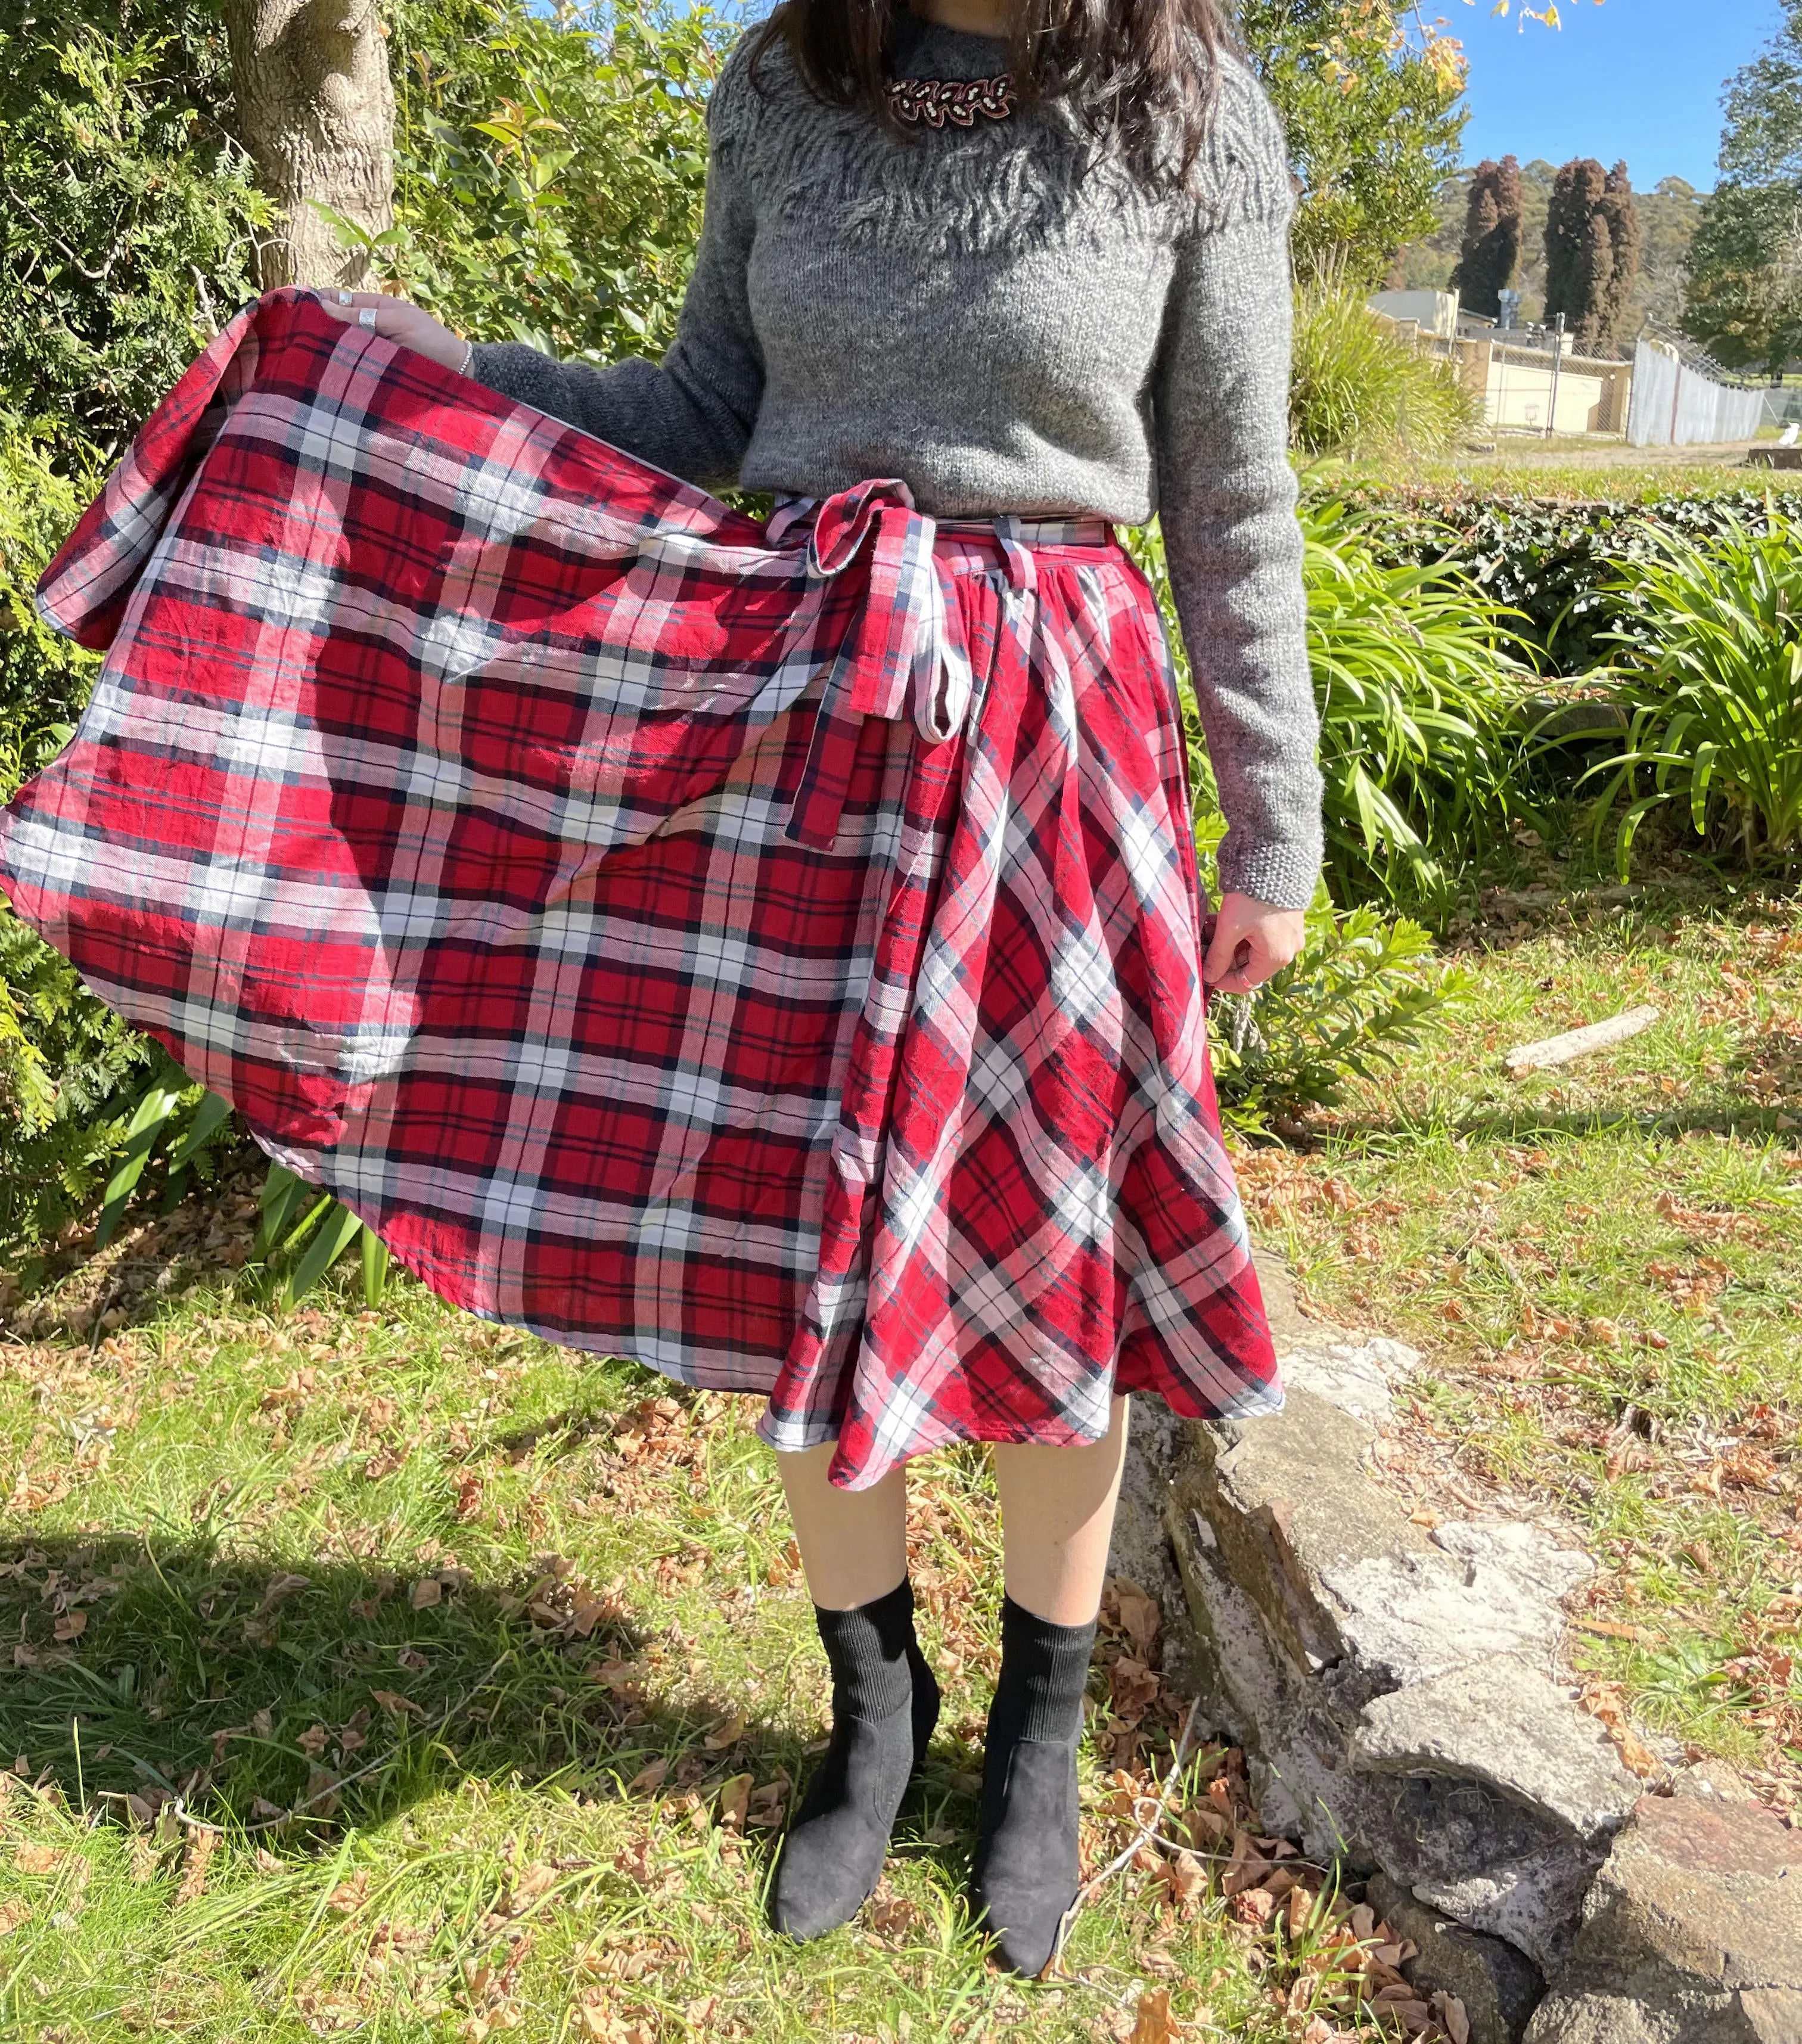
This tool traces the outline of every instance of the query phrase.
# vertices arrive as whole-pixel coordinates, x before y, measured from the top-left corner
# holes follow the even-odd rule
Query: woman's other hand
[[[1306,937],[1304,912],[1277,907],[1235,892],[1222,898],[1203,966],[1205,983],[1215,993],[1245,993],[1262,983],[1300,953]]]
[[[359,317],[366,312],[373,315],[373,329],[382,336],[412,349],[454,371],[463,372],[468,359],[469,343],[422,309],[402,298],[367,290],[346,290],[328,288],[315,294],[322,306],[332,316],[348,324],[371,325],[371,321]]]

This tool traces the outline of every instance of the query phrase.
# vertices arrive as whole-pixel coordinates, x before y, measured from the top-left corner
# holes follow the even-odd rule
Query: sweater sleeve
[[[1316,883],[1323,850],[1317,715],[1308,663],[1296,481],[1286,453],[1292,300],[1286,240],[1289,199],[1280,129],[1257,86],[1240,73],[1224,98],[1213,156],[1221,202],[1193,227],[1180,253],[1154,376],[1153,415],[1160,515],[1172,589],[1191,664],[1208,749],[1228,829],[1218,855],[1222,887],[1282,908],[1307,907]]]
[[[555,417],[654,466],[706,487],[735,484],[757,418],[765,373],[747,304],[747,267],[754,230],[754,209],[728,136],[731,118],[724,108],[742,97],[736,60],[729,63],[709,106],[709,152],[702,229],[672,345],[659,364],[633,356],[604,368],[559,361],[523,344],[477,344],[468,373],[486,387]]]

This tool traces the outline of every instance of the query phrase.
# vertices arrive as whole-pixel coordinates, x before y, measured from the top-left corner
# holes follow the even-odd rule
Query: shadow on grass
[[[1792,1117],[1773,1106],[1748,1101],[1742,1108],[1723,1101],[1714,1105],[1677,1109],[1618,1106],[1601,1103],[1565,1110],[1528,1102],[1513,1107],[1473,1111],[1445,1124],[1446,1133],[1478,1143],[1524,1143],[1543,1139],[1627,1135],[1674,1139],[1694,1132],[1742,1140],[1760,1136],[1802,1154],[1802,1135],[1790,1124]],[[1333,1122],[1332,1143],[1375,1139],[1385,1141],[1420,1133],[1418,1128],[1392,1116],[1353,1116],[1341,1112]]]
[[[551,1785],[582,1800],[660,1799],[691,1790],[706,1804],[732,1776],[748,1772],[757,1785],[806,1776],[813,1759],[791,1732],[738,1716],[724,1699],[669,1696],[688,1670],[681,1644],[651,1640],[616,1612],[596,1609],[581,1585],[553,1576],[498,1584],[442,1567],[434,1594],[375,1567],[324,1557],[294,1572],[223,1554],[204,1537],[166,1541],[122,1535],[0,1540],[0,1622],[13,1666],[0,1677],[0,1760],[60,1790],[71,1806],[141,1818],[179,1794],[188,1811],[227,1827],[263,1827],[261,1842],[290,1851],[352,1824],[367,1830],[391,1823],[416,1801],[467,1781]],[[968,1765],[967,1755],[937,1754],[924,1796],[935,1820],[920,1841],[921,1790],[909,1800],[916,1850],[948,1843],[942,1813],[963,1798],[947,1768]]]

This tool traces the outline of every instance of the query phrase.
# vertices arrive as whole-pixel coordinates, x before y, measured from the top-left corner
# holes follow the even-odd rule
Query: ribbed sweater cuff
[[[1221,892],[1234,892],[1278,908],[1305,910],[1312,903],[1320,872],[1320,857],[1318,845],[1306,843],[1254,847],[1241,854],[1224,847],[1218,872]]]

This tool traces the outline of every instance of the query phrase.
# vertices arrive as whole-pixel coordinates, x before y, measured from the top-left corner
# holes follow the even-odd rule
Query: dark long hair
[[[1205,144],[1218,89],[1218,57],[1234,40],[1221,0],[1010,0],[1007,38],[1015,92],[1023,106],[1066,99],[1093,140],[1118,155],[1134,175],[1152,186],[1186,183]],[[889,30],[903,0],[782,0],[759,33],[752,70],[778,42],[786,44],[802,81],[819,97],[840,106],[864,106],[897,133],[906,132],[889,107],[882,60]]]

